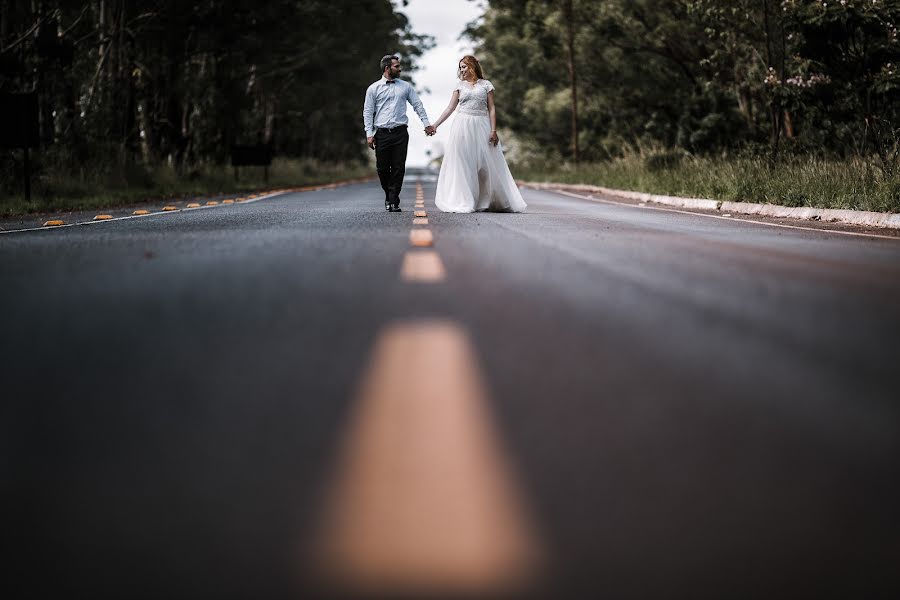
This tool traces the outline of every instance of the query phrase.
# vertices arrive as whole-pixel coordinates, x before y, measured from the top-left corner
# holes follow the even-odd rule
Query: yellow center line
[[[393,324],[380,333],[358,394],[356,408],[351,421],[313,552],[317,573],[339,590],[373,595],[396,593],[418,595],[496,594],[526,589],[537,572],[541,555],[533,528],[488,411],[489,400],[469,338],[459,326],[449,321],[423,321]]]
[[[429,223],[428,219],[426,218],[418,218],[418,217],[413,219],[413,225],[428,225]]]
[[[446,271],[438,253],[432,250],[424,250],[420,251],[410,251],[405,254],[401,269],[401,279],[405,281],[419,283],[438,283],[446,280]]]
[[[411,245],[419,247],[428,247],[433,245],[433,235],[431,231],[427,229],[414,229],[410,231],[410,236],[409,236]]]

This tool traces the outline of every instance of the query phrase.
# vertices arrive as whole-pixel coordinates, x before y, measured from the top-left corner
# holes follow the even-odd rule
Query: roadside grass
[[[275,158],[266,183],[263,167],[240,167],[238,181],[231,166],[208,166],[183,175],[166,166],[148,170],[138,167],[114,174],[90,174],[82,176],[50,172],[35,178],[32,184],[32,200],[25,201],[23,191],[4,189],[0,199],[0,216],[5,217],[34,213],[57,212],[99,209],[204,196],[323,184],[373,175],[374,170],[364,163],[332,163],[307,159]]]
[[[671,154],[654,154],[642,156],[633,154],[606,162],[563,166],[553,169],[542,166],[516,165],[514,169],[517,179],[535,182],[578,183],[657,194],[756,203],[768,203],[794,207],[840,208],[881,212],[900,212],[900,173],[888,178],[883,177],[880,170],[860,160],[832,161],[813,158],[789,158],[772,169],[764,158],[704,158]]]

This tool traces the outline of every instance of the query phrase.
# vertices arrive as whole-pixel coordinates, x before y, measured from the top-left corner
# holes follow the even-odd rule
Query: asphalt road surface
[[[433,207],[434,180],[408,178],[399,214],[386,213],[374,182],[278,196],[257,201],[81,226],[0,235],[0,293],[5,579],[21,598],[292,598],[316,593],[627,598],[897,598],[900,588],[900,240],[779,227],[524,189],[526,214],[442,214]],[[414,224],[417,189],[428,217]]]

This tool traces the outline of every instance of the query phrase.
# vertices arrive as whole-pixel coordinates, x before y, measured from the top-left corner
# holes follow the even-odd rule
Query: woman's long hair
[[[466,64],[469,74],[474,74],[475,78],[471,83],[484,78],[482,68],[477,58],[471,55],[465,55],[457,62]],[[462,74],[458,69],[458,78],[463,79]]]

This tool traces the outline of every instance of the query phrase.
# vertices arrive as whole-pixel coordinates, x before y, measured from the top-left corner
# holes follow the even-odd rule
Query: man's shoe
[[[385,209],[389,211],[391,210],[391,202],[387,199],[385,199]]]
[[[390,212],[402,212],[402,210],[399,205],[400,204],[392,204],[389,209]]]

